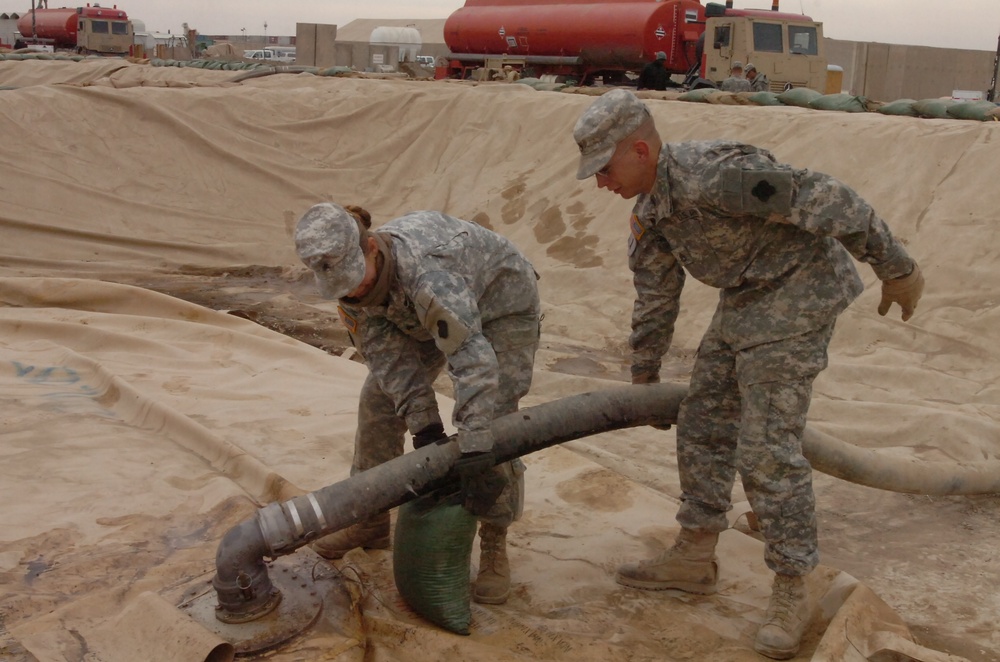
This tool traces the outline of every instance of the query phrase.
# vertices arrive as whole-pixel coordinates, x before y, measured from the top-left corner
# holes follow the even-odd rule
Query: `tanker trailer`
[[[448,63],[436,72],[438,78],[467,78],[475,68],[500,69],[508,65],[525,76],[562,76],[575,79],[582,85],[590,83],[600,75],[605,83],[626,83],[625,72],[638,72],[662,50],[666,55],[665,67],[672,73],[685,74],[698,64],[697,42],[704,31],[704,8],[697,0],[466,0],[466,4],[450,15],[445,24],[444,37],[450,52]]]
[[[125,11],[118,9],[116,5],[111,8],[101,7],[98,3],[92,6],[88,3],[85,7],[48,9],[32,9],[23,14],[18,21],[17,28],[25,42],[30,45],[47,45],[56,50],[72,50],[80,54],[129,55],[134,39],[132,26]]]

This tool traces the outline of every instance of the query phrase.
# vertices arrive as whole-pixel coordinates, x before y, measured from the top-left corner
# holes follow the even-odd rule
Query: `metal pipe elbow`
[[[256,619],[273,610],[280,602],[281,596],[270,580],[263,557],[271,551],[260,528],[259,517],[253,517],[231,528],[224,536],[217,550],[216,559],[216,574],[212,581],[218,597],[219,607],[215,613],[218,620],[228,623],[240,623]]]

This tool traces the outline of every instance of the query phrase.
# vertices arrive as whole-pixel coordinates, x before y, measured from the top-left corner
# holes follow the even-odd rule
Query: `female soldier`
[[[296,252],[303,263],[314,271],[319,288],[324,297],[339,300],[339,314],[370,371],[361,392],[352,475],[402,454],[405,430],[412,432],[415,448],[446,438],[432,384],[446,362],[455,388],[454,422],[462,455],[456,467],[462,475],[466,508],[480,518],[481,558],[472,598],[481,603],[502,604],[509,594],[510,576],[506,551],[506,528],[521,515],[524,465],[518,460],[494,466],[491,420],[514,411],[530,386],[535,352],[538,346],[540,311],[535,270],[510,241],[478,225],[434,211],[411,212],[370,231],[370,215],[362,208],[323,203],[310,208],[299,221],[295,233]],[[312,548],[326,558],[339,558],[353,547],[384,548],[389,547],[389,512],[315,541]]]

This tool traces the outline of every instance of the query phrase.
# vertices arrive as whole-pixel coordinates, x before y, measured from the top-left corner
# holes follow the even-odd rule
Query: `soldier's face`
[[[649,151],[647,143],[638,139],[637,141],[625,141],[619,144],[608,163],[596,173],[597,185],[626,199],[630,199],[641,193],[650,191],[655,177],[655,163],[652,172],[653,178],[649,177]]]

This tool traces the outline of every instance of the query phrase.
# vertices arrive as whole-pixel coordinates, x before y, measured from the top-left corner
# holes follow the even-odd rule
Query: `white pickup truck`
[[[252,59],[279,62],[291,64],[295,62],[296,54],[294,48],[268,48],[266,49],[257,49],[245,50],[242,55],[246,59]]]

